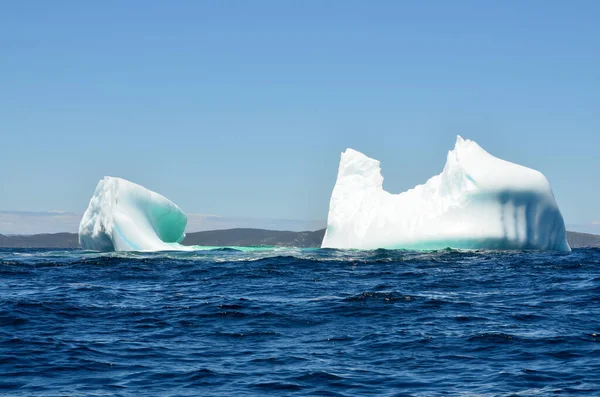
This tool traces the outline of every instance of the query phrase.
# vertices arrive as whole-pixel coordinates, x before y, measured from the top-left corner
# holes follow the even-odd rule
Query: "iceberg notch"
[[[185,236],[184,232],[187,222],[187,217],[178,206],[163,196],[144,187],[121,178],[111,177],[104,177],[98,184],[80,223],[79,230],[79,242],[82,248],[87,250],[108,251],[150,251],[173,250],[190,250],[194,248],[179,244]]]
[[[448,247],[462,249],[529,249],[571,251],[566,239],[565,224],[547,179],[541,172],[491,156],[474,141],[465,140],[458,136],[454,149],[448,152],[446,164],[441,174],[432,177],[424,184],[399,194],[391,194],[383,190],[380,162],[349,148],[342,154],[336,183],[331,196],[326,232],[322,244],[323,248],[390,249],[442,249]]]

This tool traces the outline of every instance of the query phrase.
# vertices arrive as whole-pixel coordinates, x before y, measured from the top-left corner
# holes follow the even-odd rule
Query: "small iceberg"
[[[175,250],[193,250],[194,248],[179,244],[185,236],[184,232],[187,222],[187,218],[184,212],[175,204],[163,196],[144,187],[121,178],[111,177],[106,177],[99,182],[80,223],[79,230],[79,243],[84,250],[109,251],[152,251]]]

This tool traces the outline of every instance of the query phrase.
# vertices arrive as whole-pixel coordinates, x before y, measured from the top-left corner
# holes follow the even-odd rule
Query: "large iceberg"
[[[465,140],[458,136],[454,150],[448,152],[446,164],[441,174],[432,177],[424,184],[399,194],[391,194],[383,190],[380,162],[349,148],[342,154],[336,183],[331,196],[326,233],[321,247],[368,249],[386,248],[391,249],[442,249],[448,247],[462,249],[529,249],[571,251],[566,239],[565,224],[546,177],[538,171],[494,157],[471,140]]]
[[[139,185],[120,178],[106,177],[99,182],[81,221],[79,228],[79,241],[82,248],[87,250],[108,251],[150,251],[173,250],[189,250],[194,248],[179,244],[185,236],[184,232],[187,222],[187,217],[178,206],[163,196]]]

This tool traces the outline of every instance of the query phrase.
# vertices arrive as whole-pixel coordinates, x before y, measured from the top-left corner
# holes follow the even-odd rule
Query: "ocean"
[[[572,395],[600,396],[600,249],[577,249],[570,253],[447,250],[428,252],[272,248],[253,250],[219,249],[193,252],[102,254],[71,250],[0,249],[0,396],[490,396],[519,396]]]

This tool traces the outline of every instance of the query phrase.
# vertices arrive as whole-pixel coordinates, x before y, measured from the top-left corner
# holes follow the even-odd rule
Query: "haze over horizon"
[[[62,232],[77,233],[82,214],[73,212],[57,211],[37,212],[0,211],[0,234],[10,235],[15,234],[57,233]],[[312,231],[325,228],[326,220],[281,219],[223,216],[207,214],[186,214],[188,218],[186,232],[191,232],[237,228],[251,228],[275,230],[304,231]]]
[[[62,211],[31,212],[0,211],[0,234],[9,235],[24,235],[46,233],[58,233],[62,232],[77,233],[82,214]],[[318,220],[286,219],[239,217],[224,216],[204,214],[187,214],[188,222],[186,233],[237,228],[250,228],[274,230],[301,231],[315,231],[326,227],[326,219]],[[588,224],[567,224],[567,230],[584,233],[600,234],[600,222],[592,222]]]
[[[569,230],[600,233],[600,188],[598,181],[600,134],[600,47],[599,2],[585,1],[571,4],[539,1],[484,4],[476,1],[448,2],[275,2],[238,3],[182,1],[175,6],[151,1],[88,3],[65,1],[47,3],[26,1],[0,4],[0,47],[4,56],[0,66],[0,129],[4,151],[0,159],[0,234],[74,231],[99,179],[106,175],[120,176],[163,194],[190,214],[190,228],[258,227],[297,230],[325,223],[331,191],[334,185],[340,153],[349,146],[381,161],[385,188],[392,193],[404,192],[440,172],[457,135],[474,140],[492,155],[542,171],[548,177]]]

